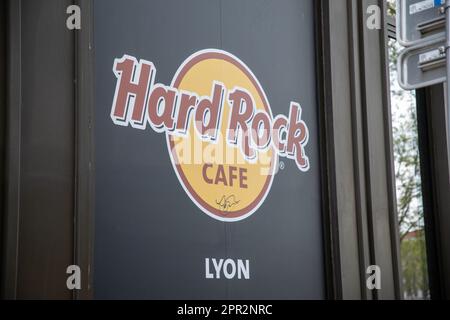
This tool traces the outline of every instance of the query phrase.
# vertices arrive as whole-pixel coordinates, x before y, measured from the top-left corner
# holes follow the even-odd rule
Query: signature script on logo
[[[239,204],[240,201],[238,200],[237,199],[235,195],[228,196],[228,197],[224,195],[220,200],[221,201],[216,200],[216,204],[220,207],[218,208],[222,209],[225,213],[233,207]]]

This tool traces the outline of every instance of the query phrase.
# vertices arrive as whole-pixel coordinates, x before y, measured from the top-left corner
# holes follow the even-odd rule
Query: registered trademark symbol
[[[285,166],[284,162],[282,160],[279,165],[279,169],[282,170],[284,170]]]

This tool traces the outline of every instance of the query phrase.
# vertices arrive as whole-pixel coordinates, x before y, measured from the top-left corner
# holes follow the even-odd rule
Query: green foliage
[[[425,247],[425,238],[423,233],[424,225],[419,151],[418,140],[417,114],[415,93],[402,90],[397,83],[397,63],[400,47],[396,41],[391,40],[388,44],[391,82],[391,93],[393,128],[393,141],[397,198],[397,207],[400,232],[401,256],[404,296],[411,299],[429,298],[427,270],[427,261]],[[391,9],[395,13],[395,7]]]
[[[390,41],[388,45],[390,59],[391,81],[391,96],[393,115],[393,140],[395,167],[395,174],[397,189],[397,206],[400,229],[400,233],[401,241],[410,232],[423,228],[423,211],[420,166],[418,139],[417,114],[415,99],[415,93],[402,90],[395,82],[397,79],[397,63],[398,53],[400,49],[398,45],[395,41]]]
[[[395,0],[388,0],[387,3],[387,7],[388,15],[393,16],[395,17],[396,13],[396,5]]]
[[[423,231],[418,231],[415,238],[405,239],[401,244],[401,257],[403,276],[403,289],[405,297],[409,299],[423,299],[429,298],[429,289],[426,262],[425,239]]]

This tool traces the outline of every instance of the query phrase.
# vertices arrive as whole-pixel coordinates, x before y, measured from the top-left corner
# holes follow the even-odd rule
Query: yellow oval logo
[[[273,169],[276,163],[276,157],[271,147],[259,151],[257,156],[248,157],[244,152],[239,151],[246,147],[242,145],[246,133],[250,134],[249,121],[253,116],[245,117],[245,109],[252,110],[252,115],[262,110],[272,121],[272,113],[263,89],[248,67],[235,57],[223,51],[213,50],[205,50],[190,57],[182,64],[171,85],[181,91],[196,92],[199,96],[210,97],[205,104],[205,114],[210,114],[209,122],[214,122],[215,118],[211,111],[207,110],[207,105],[216,110],[220,110],[221,116],[217,116],[217,121],[205,130],[218,130],[212,135],[214,139],[209,140],[200,135],[194,122],[200,120],[199,116],[192,118],[189,134],[183,137],[167,134],[169,149],[177,175],[185,190],[196,204],[206,213],[214,218],[224,221],[236,221],[246,218],[257,210],[269,192],[273,179]],[[249,105],[237,105],[232,95],[225,96],[227,92],[236,92],[236,88],[244,89],[254,101],[243,101]],[[240,117],[232,122],[232,116],[239,113]],[[196,161],[195,155],[202,155],[200,161]],[[186,155],[187,149],[195,151]],[[227,140],[233,134],[233,139]],[[228,141],[238,142],[235,144]]]
[[[115,60],[113,70],[118,80],[110,117],[116,125],[131,126],[138,129],[146,129],[148,124],[156,132],[165,132],[170,156],[174,169],[181,184],[192,201],[204,212],[215,219],[228,222],[239,221],[252,215],[263,203],[270,190],[278,164],[279,156],[294,159],[300,171],[307,172],[310,166],[305,150],[309,135],[308,128],[301,118],[302,110],[298,103],[291,102],[289,118],[280,114],[274,118],[266,95],[258,80],[247,66],[235,56],[222,50],[208,49],[193,54],[178,69],[170,86],[155,83],[156,69],[151,62],[125,55],[120,59]]]

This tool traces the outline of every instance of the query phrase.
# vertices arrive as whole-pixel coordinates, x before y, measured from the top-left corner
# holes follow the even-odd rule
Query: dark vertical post
[[[450,0],[446,0],[445,6],[446,24],[446,65],[447,75],[446,96],[446,105],[449,106],[450,104],[450,67]],[[448,159],[450,159],[450,108],[448,108],[447,115],[447,147]]]
[[[21,86],[21,10],[22,0],[9,0],[6,5],[7,7],[6,13],[7,17],[6,62],[6,119],[5,148],[5,194],[4,217],[2,249],[2,297],[6,299],[12,299],[16,298],[17,290],[18,254],[19,213],[20,185],[20,167],[21,159],[20,150],[21,130],[21,113],[22,109]]]
[[[75,174],[75,200],[74,251],[75,264],[79,265],[82,273],[81,284],[81,290],[75,292],[74,299],[93,299],[93,270],[92,265],[93,255],[94,185],[94,154],[93,131],[94,122],[93,109],[94,88],[93,79],[93,58],[92,15],[92,0],[76,0],[82,11],[81,30],[76,30],[75,43],[75,75],[76,79],[75,96],[75,151],[76,155]]]

